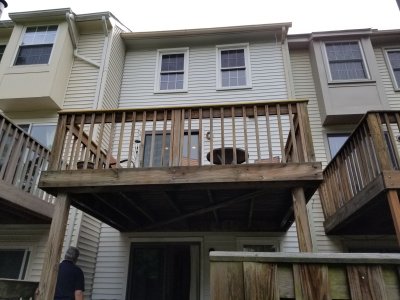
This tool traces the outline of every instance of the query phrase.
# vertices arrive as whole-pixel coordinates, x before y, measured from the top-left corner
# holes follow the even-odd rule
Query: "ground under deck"
[[[55,171],[43,172],[39,187],[53,194],[66,193],[70,196],[73,205],[122,231],[208,231],[212,230],[225,231],[253,230],[258,231],[286,231],[293,221],[292,188],[303,187],[307,201],[313,195],[322,179],[321,163],[273,163],[269,164],[206,166],[194,166],[159,168],[85,170]]]

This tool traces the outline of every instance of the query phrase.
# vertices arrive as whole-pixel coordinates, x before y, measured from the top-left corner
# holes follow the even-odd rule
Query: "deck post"
[[[70,200],[67,194],[58,194],[55,204],[55,208],[48,239],[46,247],[46,252],[39,285],[39,294],[38,299],[43,300],[53,299],[54,295],[60,259],[67,223],[70,204]]]
[[[312,252],[313,250],[312,240],[310,227],[307,213],[306,202],[303,188],[294,188],[292,191],[293,204],[294,214],[296,224],[296,228],[298,239],[300,252]]]
[[[387,196],[394,225],[396,233],[397,240],[399,245],[400,245],[400,204],[399,197],[397,191],[398,190],[388,190],[387,192]]]

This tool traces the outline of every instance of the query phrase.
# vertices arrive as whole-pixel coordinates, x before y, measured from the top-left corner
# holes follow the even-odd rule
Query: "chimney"
[[[0,20],[4,9],[8,6],[7,2],[4,0],[0,0]]]

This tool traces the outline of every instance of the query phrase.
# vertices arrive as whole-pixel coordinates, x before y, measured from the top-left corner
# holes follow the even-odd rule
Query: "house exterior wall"
[[[365,112],[372,110],[379,110],[388,109],[389,106],[385,95],[382,90],[382,85],[377,66],[371,42],[368,37],[357,37],[343,38],[342,35],[328,39],[316,39],[310,42],[310,48],[312,59],[314,64],[313,73],[318,92],[317,97],[320,106],[322,122],[326,125],[331,125],[347,123],[357,123]],[[325,41],[359,41],[365,60],[365,65],[366,71],[369,75],[368,80],[339,81],[335,82],[329,79],[329,68],[326,56],[324,44]]]
[[[280,42],[269,40],[262,42],[250,42],[249,48],[251,69],[252,89],[246,89],[216,90],[216,44],[189,46],[188,91],[180,93],[154,93],[156,70],[157,48],[130,51],[126,53],[125,63],[119,104],[119,108],[190,105],[197,104],[216,104],[224,102],[243,102],[247,101],[288,99],[288,95],[283,62],[282,49]],[[188,45],[181,44],[174,47],[188,47]]]
[[[10,225],[0,225],[0,249],[28,249],[31,251],[28,266],[25,277],[26,280],[39,281],[44,260],[45,254],[45,248],[49,232],[50,225],[28,225],[30,226],[22,225],[12,224]]]
[[[78,58],[75,58],[73,63],[64,101],[63,109],[72,109],[76,110],[83,109],[92,109],[94,105],[94,100],[98,86],[99,68],[90,64],[89,63]],[[104,35],[101,33],[89,33],[79,35],[79,40],[77,48],[79,54],[84,57],[89,59],[99,64],[101,63],[104,40]]]

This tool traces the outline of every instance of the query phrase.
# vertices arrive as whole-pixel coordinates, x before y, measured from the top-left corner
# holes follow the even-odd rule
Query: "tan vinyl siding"
[[[31,250],[27,272],[25,278],[26,280],[39,281],[45,254],[45,248],[49,232],[50,225],[0,225],[0,247],[15,248],[27,248]]]
[[[99,73],[99,68],[96,67],[76,57],[73,64],[69,81],[65,97],[65,100],[63,109],[91,109],[95,99]],[[86,34],[80,35],[77,49],[79,54],[80,55],[93,61],[100,64],[101,62],[104,40],[104,35],[99,33],[100,34]]]
[[[386,63],[385,56],[385,49],[380,47],[374,49],[379,72],[381,77],[384,89],[384,93],[385,93],[389,103],[391,109],[400,110],[400,91],[395,91],[394,84],[390,75],[389,70],[390,66]],[[400,48],[399,44],[397,48]]]
[[[101,104],[99,108],[106,109],[118,108],[118,102],[122,77],[124,66],[125,51],[125,47],[119,34],[123,31],[119,27],[115,27],[112,33],[109,57],[107,60],[104,72],[105,76],[104,93]]]
[[[120,108],[131,107],[168,106],[197,104],[202,103],[206,104],[226,102],[240,102],[256,100],[279,99],[286,99],[287,97],[282,50],[280,45],[274,42],[250,43],[249,49],[251,69],[252,89],[216,90],[216,49],[215,45],[189,47],[188,88],[188,92],[178,93],[154,93],[157,53],[157,49],[132,51],[127,52],[126,56],[124,74],[121,88],[120,103]]]
[[[327,154],[325,148],[324,137],[324,133],[320,116],[314,82],[311,67],[309,54],[307,50],[292,50],[290,54],[295,93],[295,97],[309,99],[308,106],[308,110],[315,154],[316,158],[316,161],[322,162],[324,168],[327,163]],[[312,229],[314,232],[316,247],[315,247],[318,252],[333,252],[340,251],[339,245],[325,235],[324,227],[323,224],[324,220],[321,203],[317,192],[308,204],[310,213],[309,214],[310,221],[313,222]]]

